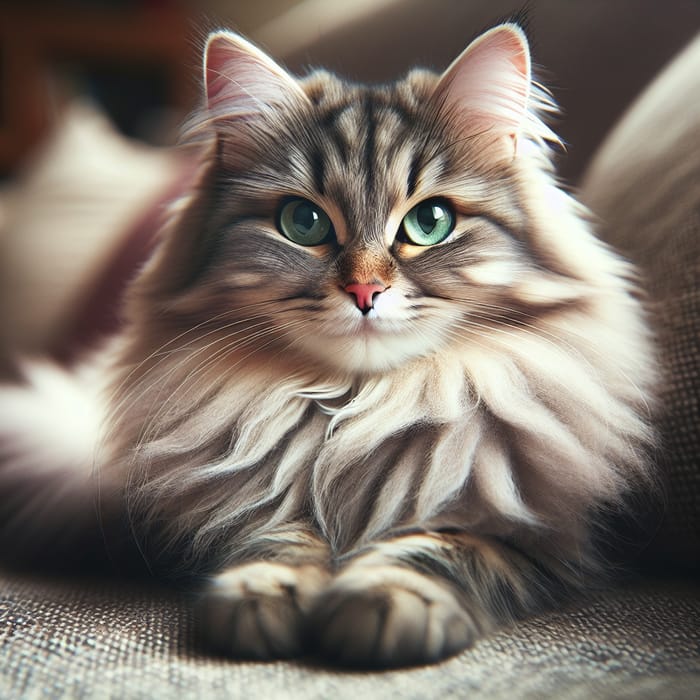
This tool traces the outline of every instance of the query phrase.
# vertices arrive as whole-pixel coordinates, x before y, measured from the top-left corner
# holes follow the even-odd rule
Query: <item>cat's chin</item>
[[[437,350],[432,344],[404,334],[398,335],[367,330],[359,333],[321,337],[307,337],[300,339],[299,346],[305,355],[321,362],[332,369],[355,375],[360,374],[371,374],[393,370],[421,357],[429,355]]]

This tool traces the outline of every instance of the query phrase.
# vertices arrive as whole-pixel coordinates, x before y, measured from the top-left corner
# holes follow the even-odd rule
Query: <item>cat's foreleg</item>
[[[507,546],[492,540],[460,533],[431,532],[406,535],[377,543],[351,558],[335,577],[323,595],[318,598],[311,619],[317,652],[337,663],[356,666],[396,666],[432,662],[449,656],[471,645],[476,639],[500,624],[536,609],[548,595],[547,575],[541,567]]]
[[[198,622],[201,636],[208,647],[221,653],[238,658],[269,659],[299,656],[305,649],[308,615],[330,579],[328,545],[307,526],[294,525],[284,528],[279,528],[253,544],[246,553],[244,561],[226,568],[212,578],[202,596],[198,610]]]

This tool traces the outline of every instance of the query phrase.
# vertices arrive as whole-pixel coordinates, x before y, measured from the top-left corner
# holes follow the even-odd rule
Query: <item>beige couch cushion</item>
[[[667,484],[661,529],[648,551],[658,560],[696,569],[700,566],[700,36],[644,92],[600,149],[584,180],[582,197],[601,221],[603,237],[624,252],[641,267],[664,368],[659,419],[661,442],[658,457]]]
[[[19,177],[0,191],[0,356],[31,353],[42,354],[55,350],[83,312],[96,283],[119,254],[134,227],[149,209],[159,202],[182,172],[182,162],[172,152],[143,145],[120,135],[97,108],[88,103],[76,102],[68,107],[45,143],[40,147]]]

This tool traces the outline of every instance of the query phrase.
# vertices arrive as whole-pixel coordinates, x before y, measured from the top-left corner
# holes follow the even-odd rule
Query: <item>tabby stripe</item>
[[[311,155],[311,160],[310,164],[313,175],[315,190],[321,195],[325,195],[325,188],[324,184],[325,180],[326,162],[323,154],[320,149],[314,149]]]
[[[407,198],[412,197],[416,190],[420,172],[422,168],[421,155],[423,154],[415,153],[412,159],[408,174],[407,185]]]
[[[343,131],[339,128],[337,123],[340,116],[350,109],[351,105],[345,105],[327,113],[321,118],[320,123],[322,130],[326,133],[330,140],[335,146],[342,162],[347,165],[349,159],[350,145]]]
[[[428,576],[436,577],[453,587],[463,600],[466,609],[474,609],[474,603],[500,621],[512,620],[532,611],[551,605],[561,592],[557,576],[538,562],[523,555],[521,551],[497,539],[469,535],[464,533],[435,531],[409,533],[371,545],[358,553],[348,566],[373,567],[400,564]]]
[[[375,176],[374,163],[375,157],[376,137],[375,106],[372,98],[368,96],[365,103],[367,134],[365,143],[364,154],[365,169],[367,180],[366,179],[368,193],[374,192],[375,186]]]

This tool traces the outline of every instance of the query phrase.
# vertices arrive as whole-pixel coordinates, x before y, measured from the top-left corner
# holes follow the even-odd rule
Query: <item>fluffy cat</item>
[[[237,657],[277,658],[313,651],[342,664],[391,666],[435,661],[463,649],[495,626],[540,609],[565,592],[585,586],[598,567],[590,535],[600,509],[619,505],[626,493],[649,477],[643,454],[651,438],[647,413],[656,369],[630,266],[592,236],[586,213],[554,180],[550,150],[557,139],[540,117],[556,107],[532,78],[527,40],[519,26],[507,22],[480,35],[442,75],[416,70],[398,83],[381,87],[350,84],[322,71],[298,80],[245,40],[223,30],[208,37],[204,64],[205,104],[187,126],[187,139],[202,151],[201,172],[190,193],[174,205],[155,253],[129,289],[124,329],[96,359],[69,375],[42,363],[25,365],[26,383],[0,391],[4,461],[0,474],[4,503],[4,540],[39,553],[54,548],[57,533],[74,549],[89,530],[96,497],[105,538],[123,513],[141,555],[156,572],[208,577],[198,610],[202,633],[211,647]]]

